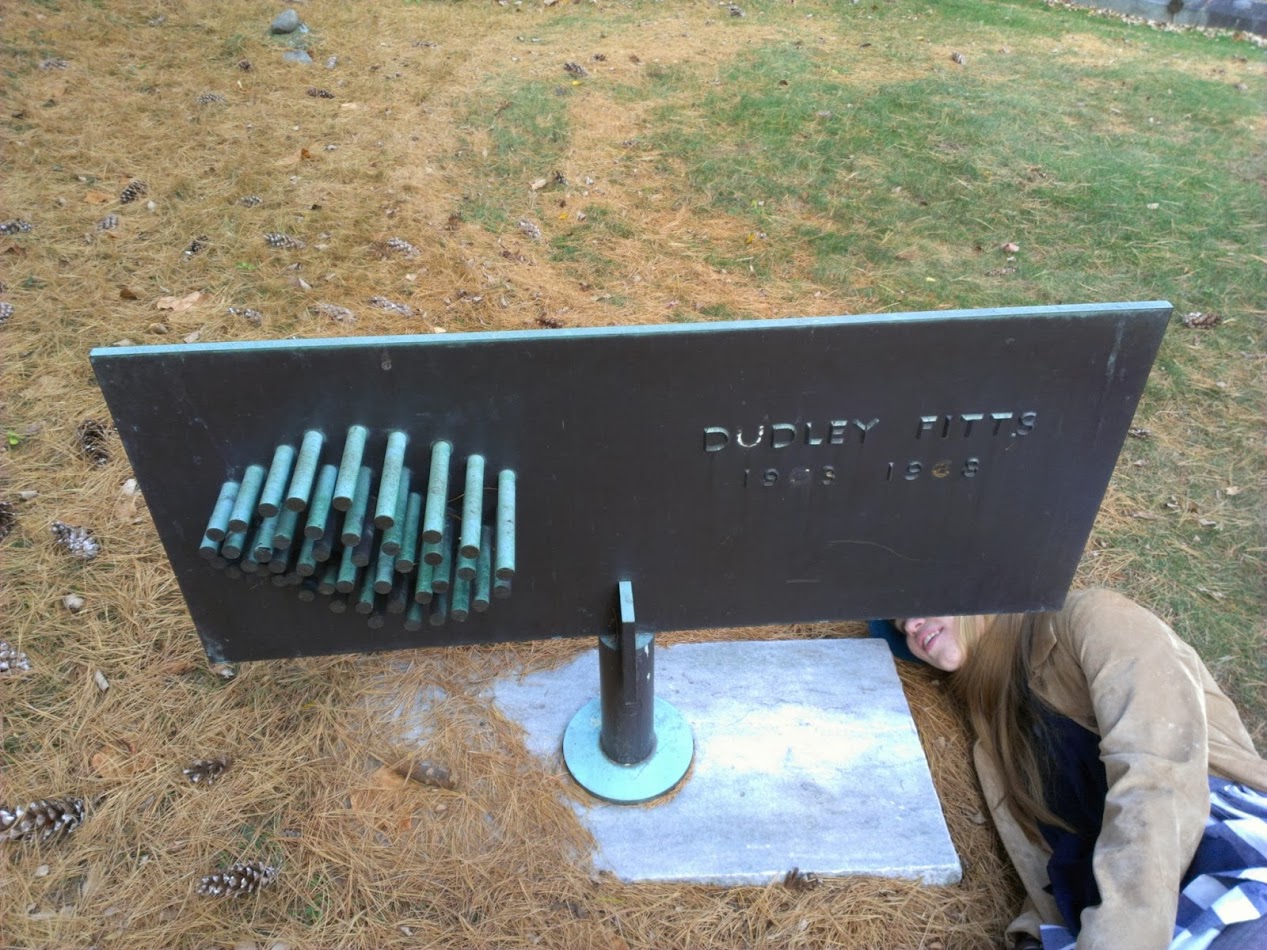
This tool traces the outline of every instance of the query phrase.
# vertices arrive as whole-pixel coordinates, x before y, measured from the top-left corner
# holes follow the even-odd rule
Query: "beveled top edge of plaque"
[[[1132,302],[947,310],[830,316],[773,318],[688,323],[619,325],[557,329],[538,329],[452,333],[420,333],[385,336],[289,338],[272,340],[95,347],[88,352],[91,359],[148,356],[284,350],[300,345],[307,348],[336,349],[353,346],[446,345],[548,339],[589,339],[608,336],[706,335],[735,330],[770,329],[791,330],[808,328],[929,322],[953,319],[1003,319],[1015,316],[1089,318],[1128,311],[1140,314],[1171,313],[1172,303],[1162,300]]]

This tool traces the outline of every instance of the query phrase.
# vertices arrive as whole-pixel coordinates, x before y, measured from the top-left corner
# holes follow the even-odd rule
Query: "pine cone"
[[[259,195],[248,195],[239,199],[239,204],[246,207],[255,207],[261,205],[263,200]]]
[[[138,180],[132,180],[122,191],[119,199],[120,203],[125,204],[130,203],[145,195],[148,191],[148,186],[144,181]]]
[[[308,87],[307,91],[307,95],[314,98],[331,99],[336,99],[335,95],[327,90],[316,87]]]
[[[0,675],[9,675],[20,672],[26,672],[30,670],[30,662],[26,654],[14,648],[4,640],[0,640]],[[2,826],[0,826],[0,833],[2,833]]]
[[[324,302],[319,302],[309,309],[312,313],[330,318],[336,322],[345,323],[353,323],[357,320],[355,314],[348,308]]]
[[[213,92],[204,92],[195,99],[198,105],[217,105],[227,103],[227,99],[224,95]]]
[[[579,77],[586,77],[590,74],[587,69],[579,64],[574,62],[566,62],[563,67],[564,71],[572,75]]]
[[[100,545],[89,529],[81,526],[71,526],[59,521],[55,521],[50,529],[54,537],[54,544],[73,557],[85,560],[90,560],[96,557],[100,551]]]
[[[16,507],[13,502],[7,501],[0,501],[0,541],[7,537],[16,526],[18,520],[17,518]]]
[[[270,247],[288,249],[301,249],[305,246],[304,242],[285,234],[276,232],[268,232],[264,237],[266,242]]]
[[[84,820],[84,800],[79,797],[68,797],[44,799],[12,810],[0,805],[0,841],[6,840],[11,841],[45,840],[70,834]]]
[[[38,68],[42,70],[61,70],[68,68],[68,63],[65,59],[59,58],[47,58],[39,62]]]
[[[369,302],[371,306],[396,314],[403,316],[411,317],[415,315],[415,309],[406,304],[395,302],[389,299],[379,296],[375,296],[370,298]]]
[[[409,257],[417,256],[419,253],[418,249],[410,243],[398,237],[394,237],[386,240],[385,247],[391,251],[403,254]]]
[[[1182,322],[1185,327],[1193,329],[1204,329],[1213,327],[1217,325],[1221,322],[1221,317],[1218,313],[1212,312],[1192,312],[1185,314],[1182,318]]]
[[[20,233],[28,233],[32,231],[34,226],[30,221],[23,219],[12,219],[0,223],[0,234],[9,235]]]
[[[220,755],[213,758],[196,760],[182,771],[191,784],[212,785],[231,764],[232,760],[227,755]]]
[[[197,893],[203,896],[216,897],[235,897],[248,895],[269,884],[275,880],[278,870],[275,866],[266,866],[259,862],[240,862],[232,865],[229,869],[203,877],[197,887]]]
[[[518,222],[519,228],[523,234],[533,240],[540,241],[543,236],[540,227],[534,222],[528,219],[523,219]]]
[[[100,231],[108,231],[117,229],[119,225],[119,218],[115,213],[108,214],[97,223],[96,229]]]
[[[105,466],[109,460],[109,452],[106,444],[109,438],[110,430],[109,426],[97,420],[88,419],[83,421],[77,428],[76,433],[81,452],[96,466]]]
[[[183,252],[186,258],[190,258],[206,248],[210,239],[205,236],[199,236],[194,239]]]
[[[228,312],[232,315],[241,317],[254,325],[259,326],[263,320],[263,314],[259,311],[252,308],[233,307],[229,307]]]
[[[14,308],[11,303],[4,301],[0,301],[0,325],[2,325],[8,321],[12,316],[14,312]]]

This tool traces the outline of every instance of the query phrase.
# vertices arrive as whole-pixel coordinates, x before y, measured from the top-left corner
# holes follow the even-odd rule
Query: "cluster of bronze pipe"
[[[269,465],[252,464],[222,485],[199,548],[199,555],[231,577],[268,574],[276,588],[296,587],[301,601],[327,597],[331,612],[365,614],[371,627],[382,627],[390,614],[402,615],[406,630],[468,619],[470,612],[488,611],[492,599],[509,598],[515,571],[515,471],[503,468],[497,476],[491,524],[485,523],[485,458],[469,454],[460,493],[450,496],[451,443],[442,439],[431,443],[426,484],[405,463],[410,437],[400,430],[388,431],[384,455],[377,473],[363,462],[370,429],[355,424],[348,429],[339,464],[320,462],[326,439],[319,429],[306,430],[298,450],[293,444],[278,444]]]

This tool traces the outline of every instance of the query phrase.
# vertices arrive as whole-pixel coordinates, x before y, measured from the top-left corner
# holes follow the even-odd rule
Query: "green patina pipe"
[[[341,593],[349,593],[354,590],[358,571],[357,566],[352,562],[353,547],[345,546],[342,552],[336,579],[336,590]]]
[[[251,465],[245,470],[229,519],[228,528],[230,532],[243,532],[247,530],[255,514],[255,508],[267,473],[262,465]]]
[[[401,549],[397,557],[395,565],[396,571],[405,574],[413,573],[419,559],[420,528],[422,507],[422,496],[416,492],[411,492],[408,497],[405,517],[401,537]]]
[[[451,594],[450,617],[456,622],[465,622],[470,614],[471,579],[458,577],[454,582]]]
[[[230,561],[235,560],[241,556],[246,545],[246,530],[231,531],[225,539],[221,547],[221,555]]]
[[[495,549],[495,566],[494,573],[497,579],[509,581],[515,574],[516,513],[516,476],[514,470],[503,470],[499,473]]]
[[[332,612],[338,614],[346,613],[348,606],[347,598],[345,594],[336,594],[331,599],[328,605],[328,609]]]
[[[274,549],[272,557],[268,563],[268,568],[270,572],[277,575],[283,574],[288,571],[289,566],[287,552]]]
[[[444,593],[437,593],[430,606],[428,621],[433,626],[441,626],[447,621],[448,615],[448,595]]]
[[[354,425],[349,428],[345,442],[332,503],[335,510],[346,511],[352,506],[357,489],[360,469],[368,432],[366,426]]]
[[[494,581],[492,593],[495,599],[506,599],[511,596],[512,588],[512,580],[499,578]]]
[[[433,592],[437,594],[447,591],[451,585],[453,569],[453,552],[452,525],[446,525],[446,533],[439,546],[441,560],[434,568],[432,587]]]
[[[206,532],[200,544],[198,551],[199,556],[204,559],[210,561],[220,556],[219,553],[220,543],[211,537],[209,532]]]
[[[296,457],[296,450],[292,445],[282,444],[277,446],[257,507],[257,512],[261,517],[270,518],[276,516],[281,509]]]
[[[488,610],[490,605],[491,577],[492,532],[490,527],[485,526],[482,530],[480,553],[477,563],[476,576],[472,598],[472,609],[477,612],[482,613]]]
[[[368,467],[362,466],[359,470],[355,492],[351,506],[346,509],[340,541],[346,545],[355,545],[361,536],[370,500],[370,493],[372,474]]]
[[[391,592],[394,575],[394,556],[380,548],[375,568],[372,586],[374,591],[379,594],[386,595]]]
[[[240,567],[236,564],[231,563],[226,566],[224,573],[226,577],[232,580],[238,580],[242,578],[243,573]]]
[[[448,441],[438,441],[432,445],[431,461],[422,531],[422,538],[425,543],[438,544],[443,536],[446,516],[449,470],[452,448]]]
[[[307,430],[303,438],[300,450],[285,498],[285,507],[296,512],[302,512],[308,507],[320,454],[324,443],[324,434],[318,430]]]
[[[218,570],[224,570],[229,562],[221,556],[217,555],[209,560],[210,566]]]
[[[414,599],[417,604],[429,604],[433,598],[432,584],[433,583],[435,565],[424,562],[419,565],[415,588]]]
[[[426,618],[426,610],[422,604],[414,602],[410,605],[406,613],[404,621],[404,628],[408,631],[412,632],[421,629]]]
[[[337,541],[338,532],[335,518],[331,517],[327,521],[325,533],[314,543],[313,554],[318,563],[323,563],[330,559]]]
[[[458,552],[460,556],[473,560],[478,557],[483,500],[484,458],[479,455],[470,455],[467,460],[467,467]]]
[[[264,519],[257,528],[251,547],[255,560],[262,564],[266,564],[272,559],[273,549],[273,537],[276,531],[278,516],[275,514]]]
[[[393,585],[387,600],[386,609],[389,614],[403,614],[410,602],[408,579],[398,573],[393,580]]]
[[[317,595],[317,581],[313,578],[309,577],[302,582],[297,593],[298,599],[305,602],[310,602],[314,601]]]
[[[296,572],[305,577],[315,574],[318,562],[314,550],[318,541],[311,539],[306,539],[300,549],[295,568]]]
[[[336,583],[338,575],[338,566],[332,563],[325,566],[317,584],[317,592],[323,596],[329,596],[336,592]]]
[[[352,562],[359,567],[365,567],[369,565],[373,557],[375,530],[372,523],[367,520],[361,538],[352,550]]]
[[[375,580],[373,572],[366,571],[358,591],[354,610],[360,614],[367,615],[374,610],[376,594],[374,584]]]
[[[205,531],[205,536],[216,542],[223,541],[228,533],[229,521],[240,485],[237,481],[228,480],[223,483],[212,513]]]
[[[338,471],[333,464],[323,466],[317,479],[316,487],[312,496],[304,529],[304,537],[316,539],[321,538],[325,531],[327,523],[330,519],[330,513]]]
[[[287,549],[291,547],[297,529],[301,512],[286,508],[277,515],[277,522],[272,542],[274,548]]]
[[[248,550],[239,563],[240,568],[244,573],[255,574],[259,572],[261,565],[253,550]]]
[[[474,580],[477,574],[477,570],[479,557],[472,558],[464,556],[459,556],[456,568],[456,577],[461,580],[470,581]]]
[[[367,621],[368,627],[372,629],[380,629],[385,625],[386,617],[382,611],[371,613]]]
[[[374,517],[375,526],[384,531],[392,527],[395,522],[395,515],[402,476],[405,451],[408,443],[408,435],[400,431],[392,431],[389,435],[379,482],[378,497],[378,505]]]
[[[392,524],[383,531],[382,550],[394,557],[401,551],[409,498],[409,492],[412,475],[411,470],[407,467],[403,467],[397,482],[397,491],[392,513]]]

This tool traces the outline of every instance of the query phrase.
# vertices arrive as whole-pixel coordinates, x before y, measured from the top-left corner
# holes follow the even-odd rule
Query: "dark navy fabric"
[[[912,654],[907,645],[905,636],[899,631],[891,620],[883,619],[875,619],[867,621],[871,637],[886,640],[894,657],[903,660],[911,662],[922,662]]]
[[[1053,852],[1047,866],[1051,893],[1068,929],[1076,935],[1079,929],[1082,909],[1100,904],[1100,896],[1093,872],[1094,849],[1101,830],[1108,788],[1106,771],[1099,757],[1099,737],[1072,720],[1053,711],[1040,702],[1033,702],[1040,717],[1035,728],[1042,765],[1044,802],[1070,829],[1040,823],[1039,829]]]

